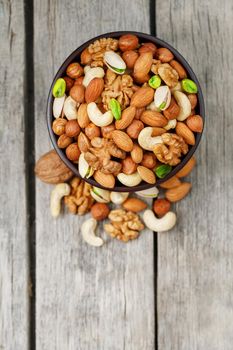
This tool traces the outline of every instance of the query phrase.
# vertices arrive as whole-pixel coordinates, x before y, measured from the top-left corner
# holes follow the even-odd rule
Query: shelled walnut
[[[103,56],[105,52],[110,50],[115,51],[118,49],[118,40],[111,38],[102,38],[100,39],[95,41],[93,44],[89,45],[88,49],[87,49],[89,54],[91,55],[90,59],[91,59],[90,65],[92,66],[90,67],[103,67],[104,63],[103,62]]]
[[[188,145],[187,145],[182,137],[175,134],[169,133],[163,133],[165,134],[161,135],[163,142],[164,143],[155,145],[153,150],[155,155],[160,162],[171,165],[172,166],[179,164],[181,160],[180,158],[183,153],[185,155],[188,151]]]
[[[79,178],[75,177],[69,182],[71,187],[71,192],[69,196],[64,197],[64,202],[68,209],[72,214],[84,215],[85,213],[89,212],[94,202],[94,200],[91,195],[90,193],[91,187],[91,185],[85,182]]]
[[[124,209],[117,209],[111,211],[108,217],[109,218],[111,222],[104,225],[105,230],[111,237],[116,238],[124,242],[128,242],[130,240],[136,239],[139,235],[139,231],[143,230],[144,226],[140,219],[140,217],[136,214],[132,212],[123,210]]]

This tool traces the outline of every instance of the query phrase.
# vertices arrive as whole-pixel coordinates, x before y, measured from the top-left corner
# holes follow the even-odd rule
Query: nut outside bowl
[[[169,44],[158,38],[145,33],[130,31],[119,31],[117,32],[112,32],[103,34],[93,38],[80,46],[65,60],[57,72],[50,87],[47,103],[47,124],[50,137],[53,145],[56,151],[62,160],[73,172],[76,176],[80,177],[78,167],[67,158],[65,152],[57,146],[57,137],[53,132],[52,128],[53,116],[52,110],[53,102],[52,88],[56,80],[64,75],[68,65],[80,57],[81,52],[92,43],[96,40],[105,37],[118,38],[125,34],[136,34],[141,42],[152,42],[158,46],[168,48],[173,54],[177,61],[181,63],[186,70],[190,78],[197,84],[198,90],[197,97],[198,95],[198,103],[196,109],[198,114],[202,116],[204,123],[205,119],[205,111],[203,95],[201,89],[199,82],[195,74],[189,64],[179,52]],[[201,133],[197,133],[195,145],[191,147],[188,153],[184,156],[179,164],[173,168],[173,169],[164,179],[157,179],[156,185],[153,185],[142,182],[138,185],[133,187],[127,187],[116,181],[116,186],[110,191],[121,192],[133,192],[140,191],[157,186],[166,181],[177,173],[188,161],[192,157],[200,142],[203,131]],[[100,185],[92,178],[87,179],[85,178],[84,180],[94,186],[107,189],[109,189]]]

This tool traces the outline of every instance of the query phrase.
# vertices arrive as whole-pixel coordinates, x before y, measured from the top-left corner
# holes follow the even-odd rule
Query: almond
[[[180,79],[182,79],[187,78],[187,74],[184,68],[180,63],[175,60],[172,60],[170,63],[171,66],[176,70],[178,74]]]
[[[191,188],[191,183],[183,182],[185,183],[182,183],[178,186],[172,189],[168,189],[165,193],[165,197],[171,202],[176,202],[184,198],[189,192]]]
[[[81,152],[87,152],[89,149],[91,145],[90,146],[90,142],[86,135],[82,132],[81,132],[78,137],[77,144],[78,142],[78,146]]]
[[[184,167],[178,172],[177,172],[176,176],[179,178],[187,176],[193,169],[196,164],[196,160],[194,156],[184,165]]]
[[[143,151],[141,147],[139,145],[135,144],[134,143],[133,148],[131,152],[131,157],[134,162],[138,164],[139,162],[140,164],[143,158]]]
[[[128,108],[124,109],[120,120],[117,120],[115,123],[116,129],[124,129],[128,127],[131,123],[133,120],[136,113],[136,108],[133,106],[129,106]]]
[[[171,61],[174,57],[172,53],[169,49],[161,47],[162,48],[158,48],[156,52],[156,56],[162,63],[166,63]]]
[[[178,104],[176,102],[174,98],[172,96],[171,101],[169,107],[163,112],[164,116],[169,120],[176,119],[178,116],[180,112],[180,108]]]
[[[144,123],[143,125],[142,121],[138,120],[133,120],[131,124],[127,127],[127,134],[131,137],[129,138],[137,139],[141,130],[144,128]]]
[[[127,152],[128,152],[132,151],[133,147],[133,143],[131,139],[125,132],[118,130],[114,130],[112,133],[112,137],[115,144],[121,149]]]
[[[79,107],[78,111],[78,115],[77,119],[79,124],[81,128],[85,128],[89,125],[90,121],[90,120],[87,113],[87,105],[86,103],[82,103]]]
[[[103,90],[104,86],[104,80],[101,78],[93,78],[86,88],[85,93],[85,100],[87,103],[94,102],[96,101],[101,94]]]
[[[37,177],[42,181],[49,184],[55,184],[64,182],[68,180],[74,175],[70,169],[66,166],[58,155],[54,150],[52,150],[46,153],[47,154],[42,155],[36,163],[35,168],[34,170]]]
[[[170,189],[178,186],[182,183],[181,182],[178,177],[174,176],[172,177],[166,181],[160,184],[160,187],[166,189]]]
[[[78,103],[83,103],[84,101],[85,89],[83,85],[74,85],[70,90],[70,95],[74,101],[75,100]]]
[[[191,115],[193,116],[189,116],[186,121],[187,125],[191,131],[196,132],[200,132],[198,133],[202,132],[203,128],[203,120],[200,115]]]
[[[150,77],[150,75],[148,74],[145,75],[140,77],[140,79],[137,75],[133,75],[134,81],[138,84],[143,84],[149,81]]]
[[[150,71],[152,63],[153,57],[153,55],[151,51],[146,52],[142,53],[136,61],[134,67],[133,75],[138,79],[140,79],[146,76]]]
[[[97,182],[102,186],[108,188],[114,188],[115,184],[115,177],[111,174],[105,174],[100,171],[100,170],[96,170],[93,176],[96,182]]]
[[[142,114],[140,118],[141,121],[146,124],[153,127],[163,127],[167,125],[167,119],[160,113],[155,111],[149,110],[145,110]]]
[[[132,51],[127,51],[123,52],[122,57],[126,64],[129,69],[133,69],[135,63],[138,57],[138,53],[134,51],[130,50]]]
[[[182,122],[178,122],[176,127],[176,131],[177,135],[182,136],[186,143],[190,145],[195,145],[195,137],[193,133],[188,127],[187,125]]]
[[[154,184],[156,182],[156,178],[154,172],[151,170],[143,166],[139,166],[138,165],[137,170],[142,179],[146,182],[150,184]]]
[[[131,99],[131,105],[136,107],[137,108],[145,107],[146,106],[152,102],[154,97],[154,90],[151,88],[147,86],[146,86],[138,89],[133,95]]]
[[[130,198],[126,200],[122,205],[124,209],[130,211],[135,212],[139,212],[147,208],[147,204],[143,201],[137,198]]]
[[[166,132],[168,132],[163,128],[157,127],[153,127],[152,137],[153,136],[159,136]]]

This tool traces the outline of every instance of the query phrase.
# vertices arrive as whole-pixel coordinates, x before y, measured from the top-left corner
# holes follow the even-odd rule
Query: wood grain
[[[37,304],[36,308],[37,340],[37,349],[99,349],[103,350],[128,349],[154,349],[154,286],[153,263],[153,233],[146,230],[138,240],[126,245],[122,243],[108,239],[100,226],[99,233],[108,241],[102,249],[96,249],[85,244],[80,235],[80,226],[84,219],[77,216],[68,215],[62,216],[56,221],[52,219],[48,210],[51,187],[38,182],[36,194],[37,242]],[[48,1],[40,0],[35,2],[34,14],[35,20],[35,74],[36,152],[37,158],[51,148],[46,127],[45,116],[47,95],[54,74],[68,54],[86,40],[103,32],[128,29],[149,32],[149,1],[144,0],[128,1],[95,1],[91,2],[81,1]]]
[[[14,350],[28,348],[28,263],[27,240],[27,225],[25,181],[24,135],[24,38],[24,2],[20,1],[0,1],[0,35],[1,39],[0,48],[0,74],[1,78],[0,91],[0,179],[1,186],[0,191],[1,204],[0,217],[0,349]]]
[[[157,36],[171,43],[175,47],[187,58],[197,75],[204,90],[206,107],[206,123],[205,132],[200,146],[197,153],[198,165],[191,178],[193,185],[192,195],[176,206],[179,222],[175,229],[169,234],[160,234],[158,240],[158,348],[169,350],[210,350],[232,350],[233,336],[232,328],[233,320],[233,279],[232,275],[233,263],[233,246],[232,242],[233,220],[232,202],[233,198],[233,150],[232,141],[233,121],[232,117],[233,103],[232,95],[233,75],[233,25],[232,21],[233,11],[232,2],[225,0],[221,1],[221,5],[217,0],[207,1],[167,1],[157,0]]]

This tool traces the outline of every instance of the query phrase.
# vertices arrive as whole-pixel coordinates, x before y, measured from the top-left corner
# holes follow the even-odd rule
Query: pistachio
[[[157,75],[155,75],[150,78],[148,83],[150,84],[148,85],[154,89],[157,89],[161,84],[161,78]]]
[[[64,79],[62,78],[58,78],[60,79],[57,79],[53,87],[53,88],[52,92],[54,97],[56,98],[63,97],[65,93],[66,87],[66,83]]]
[[[113,115],[116,120],[120,120],[121,118],[121,108],[120,104],[116,99],[112,98],[109,103],[110,108]]]
[[[170,104],[171,98],[171,94],[170,90],[168,86],[161,86],[157,88],[155,92],[154,97],[155,106],[161,110],[164,110],[168,108]]]
[[[108,68],[117,74],[124,74],[124,73],[126,69],[126,65],[124,61],[121,57],[121,56],[116,53],[113,51],[106,51],[104,55],[104,61]]]
[[[90,167],[84,157],[84,153],[80,153],[82,154],[79,157],[78,165],[80,176],[83,178],[88,178],[92,176],[94,172],[94,171],[91,166]]]
[[[157,176],[157,177],[162,178],[163,178],[171,172],[172,168],[172,166],[167,164],[165,164],[158,166],[155,170],[155,172]]]
[[[158,196],[159,190],[155,187],[150,188],[145,190],[134,192],[141,197],[148,198],[156,198]]]
[[[64,104],[66,97],[66,95],[62,96],[64,97],[60,97],[54,98],[53,105],[53,114],[54,118],[59,118],[61,116]]]
[[[188,93],[196,94],[198,91],[196,83],[190,79],[183,79],[181,83],[182,87],[183,90]]]
[[[107,190],[101,189],[97,187],[94,186],[90,192],[92,197],[99,203],[106,203],[110,202],[110,192]]]

